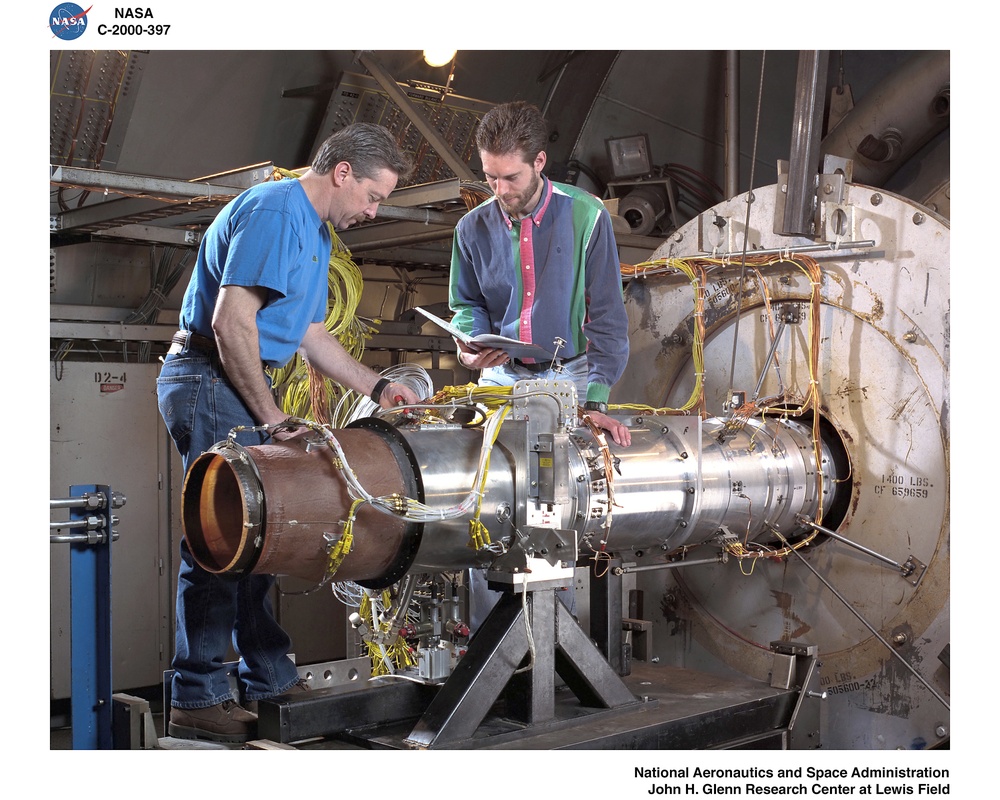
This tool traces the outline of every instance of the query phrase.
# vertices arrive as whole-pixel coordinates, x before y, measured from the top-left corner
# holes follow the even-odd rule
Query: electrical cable
[[[327,223],[332,242],[328,276],[328,293],[327,314],[324,324],[329,333],[334,336],[351,356],[360,361],[367,341],[377,332],[379,321],[366,319],[357,315],[364,284],[360,269],[330,223]],[[301,355],[297,355],[282,368],[270,370],[272,386],[278,399],[278,406],[290,416],[305,418],[325,423],[332,420],[330,410],[349,390],[311,369]],[[271,175],[273,180],[299,177],[303,173],[276,167]]]
[[[749,268],[752,272],[764,303],[772,338],[775,334],[773,314],[764,272],[784,264],[792,265],[806,276],[810,285],[806,363],[808,374],[808,387],[799,393],[802,399],[797,406],[789,407],[787,401],[792,393],[783,387],[779,371],[779,394],[762,402],[753,399],[733,409],[717,436],[720,442],[738,433],[753,416],[800,417],[812,411],[811,441],[816,464],[821,463],[820,398],[818,361],[820,349],[820,318],[822,272],[817,260],[805,254],[748,255],[744,252],[741,262],[741,287],[743,271]],[[704,292],[709,270],[730,267],[730,258],[696,257],[657,259],[635,265],[621,264],[622,276],[629,279],[644,278],[649,275],[682,273],[687,276],[695,291],[695,309],[692,316],[692,361],[695,371],[695,383],[691,396],[681,408],[657,408],[635,404],[622,404],[608,407],[648,414],[684,414],[696,409],[703,419],[707,417],[704,396]],[[787,550],[762,553],[740,546],[727,549],[738,558],[755,558],[764,555],[779,557],[787,555]],[[824,476],[822,470],[816,470],[817,514],[821,520]],[[802,546],[815,537],[814,533],[795,546]],[[775,353],[775,366],[778,370],[778,361]]]
[[[331,416],[334,427],[343,428],[355,420],[376,415],[382,410],[380,404],[376,403],[369,397],[346,389],[337,402]],[[402,385],[410,389],[417,397],[424,398],[430,397],[434,392],[433,382],[428,373],[422,366],[410,364],[401,364],[384,370],[379,374],[391,382]]]
[[[340,542],[348,541],[344,547],[349,547],[349,526],[353,521],[353,515],[359,503],[367,503],[382,513],[416,522],[438,521],[462,516],[473,511],[480,494],[478,487],[483,481],[483,475],[489,462],[489,456],[496,438],[498,429],[505,416],[501,414],[493,414],[485,422],[484,440],[473,486],[462,501],[448,508],[435,509],[417,500],[396,494],[385,496],[373,496],[364,488],[351,468],[344,452],[331,427],[302,418],[291,417],[277,425],[247,426],[237,426],[230,431],[229,440],[234,442],[237,434],[242,431],[256,431],[271,432],[282,429],[303,426],[317,433],[334,452],[333,465],[342,472],[350,496],[355,500]],[[406,406],[399,406],[400,411],[405,410]]]
[[[702,172],[685,165],[678,163],[668,163],[663,166],[663,169],[669,172],[679,170],[690,174],[702,180],[706,185],[714,190],[720,198],[725,198],[725,194],[722,188],[713,180]]]

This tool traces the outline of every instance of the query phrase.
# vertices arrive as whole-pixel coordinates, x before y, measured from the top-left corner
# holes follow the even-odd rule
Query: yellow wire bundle
[[[732,430],[741,429],[751,417],[760,414],[762,418],[767,416],[796,417],[813,410],[811,436],[816,462],[820,464],[820,396],[818,368],[820,337],[821,270],[816,260],[805,254],[747,256],[744,263],[752,269],[758,284],[771,330],[774,335],[774,321],[769,294],[761,271],[783,264],[790,264],[805,274],[810,284],[807,348],[807,364],[809,384],[797,408],[760,406],[751,400],[735,410],[725,426]],[[651,414],[687,413],[697,408],[702,417],[706,415],[703,380],[704,374],[704,301],[707,269],[733,266],[734,260],[708,257],[658,259],[634,265],[621,264],[622,275],[628,278],[639,278],[647,275],[678,271],[687,276],[695,292],[692,353],[692,361],[695,371],[695,383],[691,398],[679,409],[632,405],[621,405],[616,407]],[[726,545],[725,549],[738,559],[780,558],[801,547],[808,545],[816,536],[816,531],[795,544],[778,549],[755,543],[742,542]],[[817,474],[817,525],[822,521],[823,474],[821,470]],[[788,401],[786,391],[770,401]]]
[[[386,675],[416,665],[416,660],[412,649],[403,637],[399,635],[399,631],[390,630],[390,622],[381,620],[368,593],[363,593],[358,613],[370,629],[370,633],[361,640],[372,665],[372,676]],[[382,591],[381,602],[385,608],[391,607],[393,600],[391,592],[387,589]]]
[[[359,268],[331,225],[327,223],[333,243],[329,267],[327,316],[324,324],[328,331],[338,339],[348,353],[359,360],[363,354],[366,343],[377,331],[378,321],[369,322],[356,315],[363,291],[363,279]],[[271,371],[272,384],[278,396],[279,405],[286,414],[325,423],[330,423],[330,408],[349,391],[309,367],[301,356],[296,355],[286,366]],[[297,178],[301,173],[275,168],[274,179]]]
[[[670,258],[643,262],[634,266],[625,264],[620,265],[623,276],[632,278],[675,270],[687,275],[694,293],[694,316],[692,346],[692,361],[695,372],[695,383],[689,399],[679,408],[655,408],[643,405],[625,404],[614,406],[615,408],[631,410],[653,414],[682,414],[696,410],[704,416],[705,410],[704,387],[704,338],[705,334],[704,315],[705,286],[706,280],[704,266],[701,259],[690,259]]]

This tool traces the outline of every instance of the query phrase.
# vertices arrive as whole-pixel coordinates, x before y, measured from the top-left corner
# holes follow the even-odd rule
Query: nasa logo
[[[70,41],[78,38],[87,30],[87,14],[94,6],[89,7],[86,11],[74,3],[62,3],[51,11],[49,27],[55,37],[65,41]]]

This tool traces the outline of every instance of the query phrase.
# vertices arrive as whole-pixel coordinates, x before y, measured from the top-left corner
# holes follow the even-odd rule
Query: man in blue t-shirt
[[[262,183],[243,192],[221,211],[206,232],[180,310],[179,327],[157,380],[159,410],[180,454],[185,474],[193,460],[239,427],[277,426],[288,416],[277,406],[265,368],[284,366],[297,352],[318,372],[386,407],[420,400],[408,386],[389,382],[351,356],[326,328],[329,263],[332,245],[331,227],[340,230],[375,216],[378,207],[412,167],[385,127],[357,122],[333,134],[321,145],[309,169],[298,179]],[[168,735],[242,743],[256,735],[256,715],[234,699],[225,662],[230,640],[239,656],[238,675],[243,702],[253,708],[261,698],[308,689],[288,655],[292,642],[274,618],[268,593],[276,580],[273,575],[221,576],[201,568],[182,539],[176,606],[176,628]],[[243,446],[263,443],[266,433],[247,429],[235,438]],[[287,439],[303,431],[273,430],[274,439]]]

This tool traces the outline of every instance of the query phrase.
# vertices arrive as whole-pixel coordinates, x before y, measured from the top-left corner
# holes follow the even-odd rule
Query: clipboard
[[[476,349],[487,348],[499,349],[505,351],[511,358],[520,359],[534,359],[541,362],[551,361],[555,355],[538,345],[513,339],[495,334],[480,334],[476,336],[471,336],[461,331],[447,321],[420,307],[415,307],[415,310],[465,344]]]

